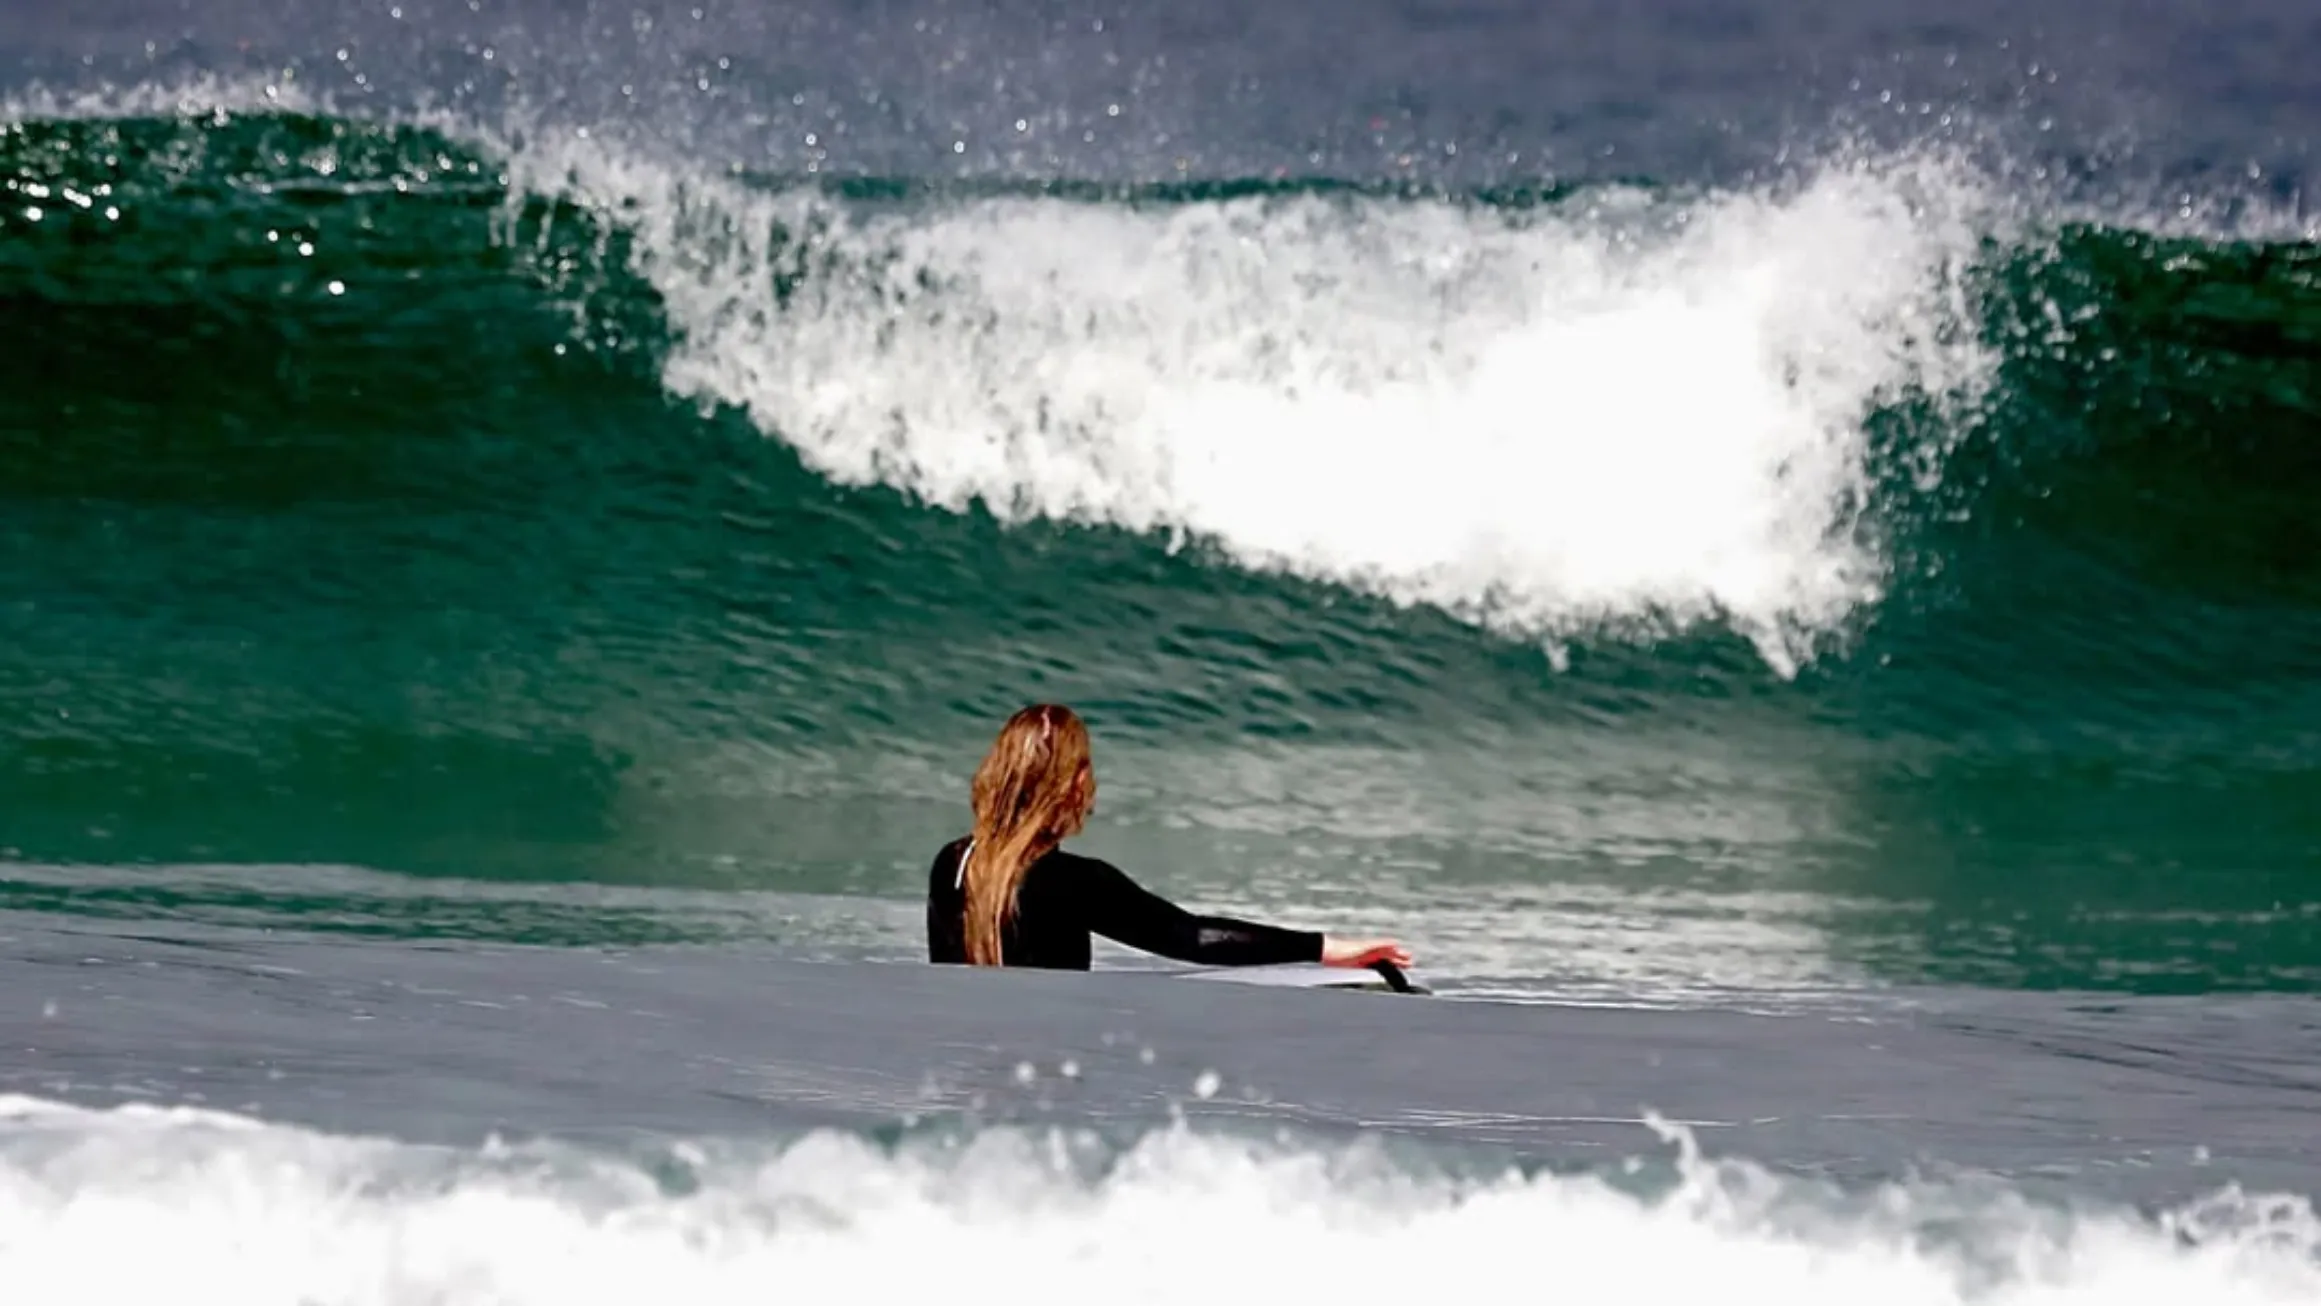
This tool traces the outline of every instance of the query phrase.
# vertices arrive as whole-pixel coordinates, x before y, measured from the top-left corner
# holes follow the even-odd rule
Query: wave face
[[[1285,1147],[1175,1130],[1128,1142],[1010,1130],[886,1139],[818,1133],[785,1145],[678,1142],[636,1158],[530,1144],[464,1152],[325,1135],[224,1114],[132,1108],[99,1114],[18,1098],[0,1104],[0,1211],[19,1235],[0,1245],[0,1271],[53,1302],[106,1301],[154,1290],[188,1302],[624,1301],[655,1291],[711,1302],[761,1293],[768,1282],[898,1297],[934,1292],[973,1301],[1179,1300],[1187,1271],[1262,1295],[1310,1290],[1317,1265],[1394,1294],[1489,1300],[1547,1270],[1564,1287],[1681,1301],[1741,1280],[1781,1300],[1959,1302],[2301,1302],[2316,1291],[2313,1214],[2300,1201],[2230,1195],[2161,1216],[2040,1206],[2008,1192],[1929,1184],[1853,1194],[1690,1155],[1628,1175],[1460,1175],[1373,1148]],[[1014,1267],[1006,1274],[961,1273],[963,1263]],[[127,1236],[147,1255],[106,1255]],[[864,1254],[900,1243],[910,1256]]]
[[[1204,542],[1229,561],[1438,607],[1520,635],[1555,637],[1629,623],[1682,629],[1716,617],[1753,639],[1776,670],[1792,673],[1807,644],[1877,599],[1885,568],[1856,530],[1872,490],[1863,419],[1879,406],[1930,389],[1948,396],[1985,376],[1959,278],[1977,234],[1946,178],[1832,170],[1790,195],[1683,198],[1608,190],[1529,207],[1284,189],[1250,196],[1185,191],[1104,201],[1042,195],[834,202],[821,192],[746,194],[587,159],[568,171],[591,200],[648,214],[633,265],[661,297],[678,342],[663,370],[672,389],[744,411],[837,483],[888,485],[938,507],[1106,526]]]
[[[366,866],[488,879],[598,880],[905,897],[990,721],[1035,694],[1081,703],[1125,763],[1106,801],[1132,849],[1187,863],[1191,882],[1253,907],[1310,910],[1340,900],[1309,851],[1361,868],[1365,911],[1426,912],[1477,976],[1536,970],[1548,941],[1504,924],[1576,909],[1541,888],[1568,870],[1708,896],[1748,974],[1866,966],[2000,982],[2310,983],[2321,947],[2282,889],[2314,869],[2321,607],[2312,516],[2321,264],[2307,239],[2225,238],[2053,210],[1966,160],[1930,150],[1844,154],[1750,185],[1611,184],[1442,190],[1309,177],[1131,186],[735,174],[585,136],[285,111],[256,105],[152,116],[20,114],[0,138],[0,646],[2,848],[23,862]],[[2247,950],[2186,963],[2166,914],[2187,910]],[[2106,911],[2138,922],[2143,980],[2118,980]],[[1964,949],[1922,912],[1990,912]],[[1844,943],[1830,904],[1865,899],[1876,927]],[[2169,810],[2220,793],[2237,829]],[[1779,870],[1727,901],[1731,867]],[[52,903],[28,871],[12,899]]]

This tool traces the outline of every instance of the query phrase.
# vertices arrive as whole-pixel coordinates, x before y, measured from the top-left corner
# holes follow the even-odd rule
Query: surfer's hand
[[[1408,968],[1411,964],[1411,953],[1395,940],[1374,938],[1352,939],[1325,936],[1321,960],[1323,965],[1346,968],[1366,968],[1381,962],[1390,962],[1399,967]]]

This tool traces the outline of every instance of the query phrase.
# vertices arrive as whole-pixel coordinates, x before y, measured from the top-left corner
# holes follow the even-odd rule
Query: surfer
[[[1394,939],[1340,937],[1188,912],[1143,888],[1110,863],[1062,851],[1061,841],[1079,832],[1094,806],[1095,788],[1089,736],[1082,720],[1067,707],[1043,703],[1019,710],[1005,723],[972,780],[973,833],[944,846],[931,866],[927,915],[930,962],[1085,970],[1091,965],[1092,934],[1179,961],[1218,966],[1312,963],[1348,968],[1410,965],[1410,954]]]

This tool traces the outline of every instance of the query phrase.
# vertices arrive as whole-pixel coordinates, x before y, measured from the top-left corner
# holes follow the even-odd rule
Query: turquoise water
[[[909,956],[919,945],[909,903],[992,723],[1033,697],[1073,702],[1097,729],[1104,799],[1091,843],[1190,900],[1408,934],[1450,986],[1626,993],[1930,983],[2149,990],[2307,989],[2321,954],[2308,888],[2321,855],[2321,591],[2310,512],[2321,265],[2293,234],[2220,239],[2050,211],[1938,151],[1832,159],[1755,188],[1623,183],[1433,191],[1301,181],[1124,187],[703,174],[603,147],[249,109],[201,116],[21,118],[1,145],[7,513],[0,553],[8,764],[0,773],[6,900],[43,910],[321,918],[368,930],[558,940],[775,936],[796,947]],[[501,911],[508,885],[641,890],[621,913]],[[125,873],[124,888],[58,894],[59,867]],[[477,909],[407,912],[405,876]]]

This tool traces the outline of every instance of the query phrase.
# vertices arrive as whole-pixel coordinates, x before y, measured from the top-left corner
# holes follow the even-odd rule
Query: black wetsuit
[[[1058,850],[1047,853],[1025,873],[1015,915],[1002,934],[1002,960],[1007,966],[1086,970],[1091,966],[1092,934],[1172,959],[1206,965],[1255,965],[1320,961],[1324,936],[1220,917],[1192,914],[1142,888],[1112,864]],[[930,870],[927,923],[930,962],[964,965],[964,891],[957,878],[968,841],[963,838],[944,846]]]

